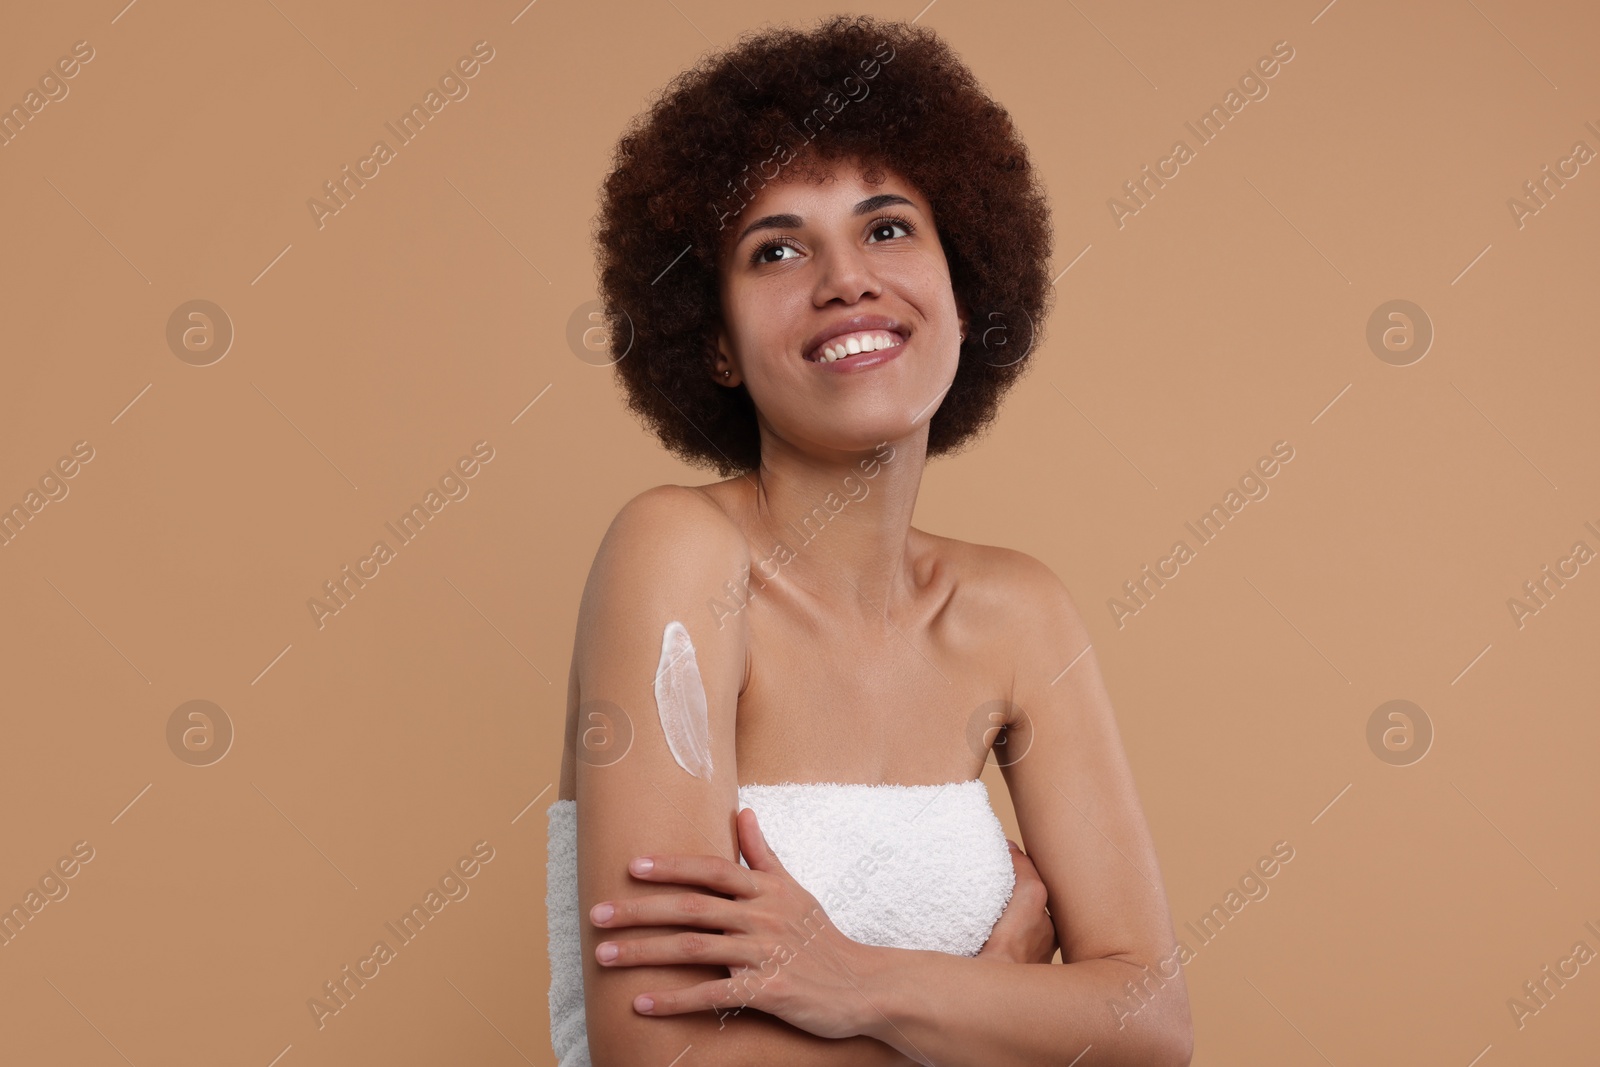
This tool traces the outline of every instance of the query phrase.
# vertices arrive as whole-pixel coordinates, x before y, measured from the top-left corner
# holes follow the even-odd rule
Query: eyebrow
[[[754,232],[766,229],[792,229],[802,227],[803,221],[799,215],[791,214],[774,214],[761,217],[748,225],[737,237],[734,242],[735,248]],[[859,216],[875,212],[886,206],[893,204],[905,205],[914,208],[918,206],[905,197],[897,194],[878,194],[859,202],[852,211],[852,215]]]

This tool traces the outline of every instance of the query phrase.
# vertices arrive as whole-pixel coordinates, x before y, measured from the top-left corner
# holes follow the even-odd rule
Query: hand
[[[590,919],[605,930],[633,926],[692,926],[717,931],[673,933],[602,942],[595,951],[602,966],[719,964],[728,966],[731,976],[672,991],[653,992],[635,997],[634,1010],[655,1017],[711,1009],[739,1010],[747,1006],[778,1017],[800,1029],[825,1038],[847,1038],[863,1033],[872,1009],[858,985],[873,947],[850,940],[830,921],[814,897],[789,874],[763,839],[754,809],[745,808],[736,815],[740,847],[750,869],[719,856],[669,854],[632,860],[629,873],[640,880],[701,886],[723,896],[701,891],[645,896],[596,904]],[[641,859],[654,861],[648,870],[640,871]],[[598,917],[609,906],[614,912],[602,922]]]
[[[981,951],[977,954],[978,958],[994,958],[1013,963],[1051,963],[1059,946],[1053,921],[1046,910],[1048,890],[1031,861],[1016,844],[1008,839],[1016,878],[1013,895]]]

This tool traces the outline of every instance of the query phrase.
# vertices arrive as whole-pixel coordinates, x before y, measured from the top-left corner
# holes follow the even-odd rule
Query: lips
[[[886,332],[898,336],[902,343],[910,337],[910,331],[897,320],[889,317],[871,314],[860,314],[839,320],[820,330],[806,341],[802,356],[808,361],[817,362],[827,342],[844,335],[867,332]]]

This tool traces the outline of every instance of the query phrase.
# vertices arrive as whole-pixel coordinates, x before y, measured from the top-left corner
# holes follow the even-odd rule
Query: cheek
[[[950,277],[943,263],[924,259],[907,265],[897,281],[897,287],[907,300],[917,308],[929,322],[936,323],[946,320],[953,322],[957,319],[956,303]]]

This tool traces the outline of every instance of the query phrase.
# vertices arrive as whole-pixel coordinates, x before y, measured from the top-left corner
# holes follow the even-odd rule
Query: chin
[[[848,430],[812,437],[815,442],[828,448],[843,452],[871,453],[884,442],[895,443],[913,434],[917,428],[904,417],[894,419],[875,419],[852,422]]]

